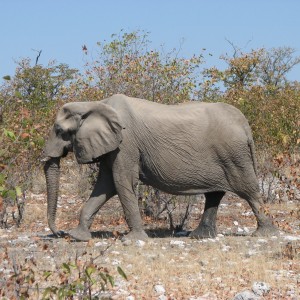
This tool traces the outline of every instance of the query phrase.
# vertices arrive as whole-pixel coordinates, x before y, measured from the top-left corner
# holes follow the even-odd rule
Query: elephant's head
[[[58,234],[55,225],[55,221],[59,184],[59,168],[60,158],[63,157],[70,151],[74,152],[78,163],[91,163],[101,156],[118,148],[122,138],[121,132],[122,128],[117,112],[112,107],[100,102],[76,102],[65,104],[58,113],[56,120],[44,150],[44,157],[43,161],[46,162],[44,168],[47,185],[47,193],[48,209],[47,214],[49,226],[54,234]]]

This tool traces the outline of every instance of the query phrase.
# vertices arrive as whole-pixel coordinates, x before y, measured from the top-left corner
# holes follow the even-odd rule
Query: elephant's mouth
[[[42,155],[42,157],[40,161],[44,163],[45,163],[54,158],[61,158],[66,157],[69,152],[73,152],[73,149],[72,144],[68,144],[70,145],[64,147],[62,151],[62,155],[51,155],[51,153],[48,154],[47,151],[44,151]]]

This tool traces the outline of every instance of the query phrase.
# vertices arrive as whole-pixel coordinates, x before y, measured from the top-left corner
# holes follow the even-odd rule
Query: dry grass
[[[206,240],[198,241],[187,238],[159,238],[151,239],[143,246],[139,246],[134,243],[126,246],[119,240],[113,239],[96,239],[88,243],[73,243],[67,240],[50,240],[36,237],[27,241],[19,238],[15,243],[16,248],[7,247],[10,258],[14,252],[17,264],[21,264],[23,268],[27,265],[34,270],[35,278],[39,280],[40,291],[51,284],[58,285],[60,278],[59,271],[62,264],[71,261],[74,265],[76,254],[82,266],[92,257],[96,258],[93,264],[106,268],[115,279],[117,284],[114,288],[110,288],[112,294],[119,296],[113,299],[125,299],[129,295],[133,295],[137,299],[157,299],[158,297],[153,287],[157,284],[162,284],[165,288],[168,299],[188,299],[210,293],[211,297],[218,299],[232,299],[237,292],[250,288],[255,281],[262,281],[268,283],[271,287],[271,291],[264,299],[289,299],[290,294],[296,297],[300,296],[299,278],[300,270],[300,261],[299,242],[288,242],[283,239],[262,239],[242,236],[238,237],[225,236],[212,240]],[[116,270],[117,266],[121,266],[128,276],[128,281],[123,280]],[[46,281],[41,280],[44,272],[49,270],[56,273]],[[75,270],[73,276],[73,280],[77,279]],[[34,258],[34,265],[28,258]],[[179,245],[173,243],[180,241]]]
[[[173,299],[187,299],[191,297],[212,293],[216,295],[218,299],[231,299],[237,292],[251,287],[254,281],[264,281],[271,285],[273,289],[269,299],[273,299],[278,292],[285,293],[288,286],[293,286],[297,296],[300,292],[296,279],[292,280],[288,274],[299,274],[300,270],[299,260],[288,264],[280,243],[270,241],[260,242],[253,238],[241,237],[223,237],[216,241],[193,241],[189,239],[180,239],[185,242],[184,246],[170,246],[170,239],[159,240],[155,239],[140,250],[135,245],[126,249],[126,253],[116,255],[123,267],[136,282],[129,290],[138,299],[144,298],[149,299],[156,296],[152,286],[159,283],[164,285],[168,295]],[[252,253],[248,250],[255,247]],[[279,278],[278,272],[283,273]],[[291,266],[294,270],[290,270]]]
[[[263,239],[251,237],[250,233],[245,236],[235,236],[235,229],[234,221],[239,220],[239,226],[254,229],[255,223],[252,217],[242,217],[243,212],[250,211],[244,202],[237,202],[229,197],[221,208],[218,218],[218,232],[228,233],[231,229],[231,234],[220,235],[217,239],[200,241],[169,236],[163,229],[166,223],[151,224],[148,220],[147,228],[152,229],[151,234],[162,237],[149,239],[144,246],[139,246],[134,243],[126,246],[112,235],[112,231],[124,232],[127,228],[122,217],[120,205],[117,199],[108,202],[103,209],[101,215],[97,216],[93,229],[99,231],[98,236],[111,232],[108,239],[95,238],[89,243],[74,243],[67,239],[49,239],[46,222],[44,197],[35,195],[26,208],[26,218],[20,230],[2,231],[0,269],[4,266],[10,271],[5,276],[10,279],[13,274],[12,259],[15,254],[16,263],[34,270],[35,278],[39,281],[40,293],[46,287],[52,284],[57,286],[61,281],[60,276],[61,264],[68,262],[74,263],[77,255],[82,262],[82,266],[92,258],[96,258],[93,264],[107,269],[116,281],[116,287],[107,287],[116,299],[124,299],[131,294],[137,299],[158,299],[153,285],[162,284],[169,299],[190,299],[205,295],[210,295],[208,299],[232,299],[235,294],[251,287],[254,281],[262,281],[271,285],[271,291],[264,299],[289,299],[300,296],[300,241],[288,241],[283,237]],[[270,213],[275,216],[274,220],[284,228],[289,224],[288,233],[300,236],[300,221],[294,212],[298,207],[298,203],[291,202],[270,206]],[[67,229],[76,226],[81,201],[75,199],[75,203],[68,203],[72,198],[64,196],[60,200],[60,205],[57,223],[59,229]],[[129,278],[127,282],[117,272],[117,266],[121,266]],[[46,281],[42,275],[48,270],[55,273]],[[195,227],[198,216],[193,216],[189,226]],[[201,212],[204,203],[199,203],[197,209]],[[78,272],[73,271],[72,277],[75,281]],[[5,248],[10,258],[4,259]],[[35,291],[29,289],[33,300]],[[15,287],[11,283],[10,290]],[[29,258],[34,258],[33,264]]]

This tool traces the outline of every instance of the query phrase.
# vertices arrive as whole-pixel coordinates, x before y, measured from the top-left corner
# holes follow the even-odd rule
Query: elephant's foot
[[[131,240],[147,240],[148,238],[148,236],[144,230],[133,230],[131,231],[123,237],[122,236],[122,241]]]
[[[273,224],[269,223],[268,224],[260,225],[257,229],[252,235],[256,237],[268,237],[275,236],[279,235],[279,231]]]
[[[190,233],[189,237],[195,239],[213,238],[215,238],[217,234],[216,232],[216,228],[214,226],[204,225],[202,224],[193,231]]]
[[[80,226],[76,227],[78,228],[73,229],[68,232],[69,235],[76,240],[81,241],[89,241],[92,237],[92,236],[89,230],[85,229]]]

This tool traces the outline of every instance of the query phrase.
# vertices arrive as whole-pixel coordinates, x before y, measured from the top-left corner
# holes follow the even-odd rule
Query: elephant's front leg
[[[114,178],[115,186],[121,202],[125,216],[126,220],[128,226],[130,231],[123,239],[124,240],[130,239],[135,240],[144,240],[148,238],[146,233],[143,228],[143,224],[138,204],[138,200],[134,192],[135,188],[135,183],[137,182],[137,178],[135,172],[126,171],[120,173],[114,174]]]
[[[116,195],[116,190],[114,184],[111,170],[105,165],[101,164],[99,173],[98,178],[91,195],[87,202],[84,205],[81,211],[79,225],[74,229],[69,232],[70,236],[77,240],[88,241],[92,237],[89,229],[91,225],[96,214],[106,201],[115,195]]]

